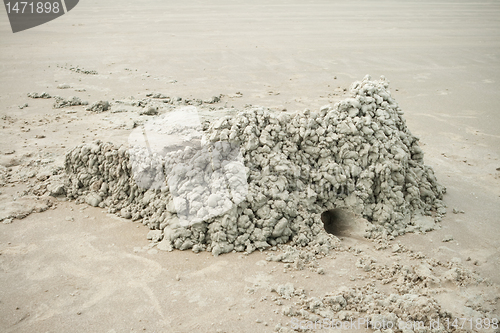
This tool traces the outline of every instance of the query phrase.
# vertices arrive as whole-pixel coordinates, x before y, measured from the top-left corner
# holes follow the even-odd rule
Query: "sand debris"
[[[46,99],[50,99],[51,97],[48,93],[44,92],[40,93],[35,92],[31,92],[26,95],[29,97],[35,99],[41,98]]]
[[[95,112],[99,113],[102,112],[109,110],[110,106],[110,103],[107,101],[99,101],[95,102],[85,110]]]
[[[66,107],[84,105],[88,105],[88,102],[84,101],[83,101],[78,97],[74,96],[67,99],[57,96],[55,96],[56,101],[53,105],[53,108],[62,108]]]

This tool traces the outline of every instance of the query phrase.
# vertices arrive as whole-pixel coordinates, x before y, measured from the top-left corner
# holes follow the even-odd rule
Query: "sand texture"
[[[494,2],[309,1],[191,2],[154,0],[147,2],[126,1],[80,2],[71,12],[38,27],[13,34],[2,6],[0,37],[0,332],[322,332],[343,324],[342,332],[499,332],[500,202],[500,96],[500,5]]]

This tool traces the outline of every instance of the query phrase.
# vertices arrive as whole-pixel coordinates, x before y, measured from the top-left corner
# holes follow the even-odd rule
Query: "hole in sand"
[[[353,227],[353,214],[347,210],[342,208],[335,208],[337,209],[327,210],[321,214],[321,219],[324,225],[325,231],[336,236],[347,236],[351,233],[349,233]]]

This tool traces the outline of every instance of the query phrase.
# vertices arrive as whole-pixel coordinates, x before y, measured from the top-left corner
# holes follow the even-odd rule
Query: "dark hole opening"
[[[340,208],[335,208],[337,209],[327,210],[321,214],[321,219],[324,225],[325,231],[330,234],[337,236],[344,236],[348,235],[348,230],[352,227],[349,222],[353,219],[352,218],[349,213],[349,212],[344,209]]]

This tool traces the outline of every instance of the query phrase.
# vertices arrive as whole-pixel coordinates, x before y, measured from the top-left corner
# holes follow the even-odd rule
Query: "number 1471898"
[[[8,2],[4,5],[6,5],[7,13],[9,14],[13,13],[18,14],[40,14],[45,13],[47,14],[52,13],[57,14],[61,10],[59,2],[51,2],[47,1],[43,2],[39,1],[38,2],[30,1],[20,2]]]

